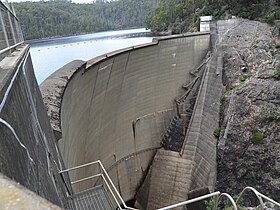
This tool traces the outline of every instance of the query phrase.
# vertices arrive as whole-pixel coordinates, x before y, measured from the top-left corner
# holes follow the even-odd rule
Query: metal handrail
[[[122,198],[119,193],[112,181],[104,167],[100,160],[95,161],[91,162],[82,165],[73,167],[65,170],[60,171],[57,173],[61,174],[75,170],[90,166],[98,163],[103,173],[95,175],[78,180],[71,182],[71,184],[75,184],[80,182],[95,178],[96,177],[101,176],[113,197],[117,204],[120,209],[122,209],[121,208],[117,199],[115,196],[116,193],[116,195],[122,204],[126,209],[135,210],[137,209],[135,209],[127,206]],[[108,183],[106,179],[107,178],[110,184],[110,185]],[[112,186],[113,190],[111,189]],[[104,176],[103,174],[104,172]],[[111,187],[109,186],[111,185]]]
[[[218,191],[213,193],[212,193],[202,196],[192,199],[179,203],[175,204],[165,207],[158,209],[159,210],[167,210],[182,206],[186,205],[199,201],[204,200],[208,198],[220,195],[220,192]]]
[[[0,6],[1,4],[4,8],[5,6],[5,10],[6,8],[8,12],[14,16],[12,17],[14,17],[18,20],[17,16],[16,16],[10,8],[0,0]]]
[[[103,174],[98,174],[85,178],[75,181],[71,182],[71,186],[72,185],[85,181],[98,177],[99,177]]]
[[[15,48],[20,45],[24,43],[24,41],[20,42],[12,46],[5,48],[1,50],[0,51],[0,55],[14,48]]]
[[[277,202],[262,194],[255,189],[251,187],[247,187],[243,189],[243,190],[240,194],[235,203],[234,199],[227,193],[220,193],[220,191],[219,191],[188,200],[176,204],[170,205],[166,207],[160,208],[157,210],[166,210],[175,208],[190,204],[199,201],[204,200],[211,197],[218,196],[217,200],[213,208],[215,210],[219,209],[218,208],[218,206],[222,199],[222,198],[226,197],[231,203],[233,207],[234,210],[237,210],[237,204],[240,199],[245,192],[248,191],[252,191],[257,197],[261,205],[261,209],[264,209],[264,204],[262,198],[263,198],[276,205],[280,208],[280,203]],[[82,168],[96,164],[100,164],[99,165],[102,171],[101,173],[78,180],[71,182],[72,185],[91,179],[101,176],[105,184],[108,188],[115,201],[120,209],[122,209],[118,201],[119,199],[121,203],[125,209],[134,210],[138,210],[127,206],[122,198],[119,193],[104,167],[100,160],[98,160],[93,162],[87,163],[79,166],[73,167],[59,172],[57,173],[61,174]]]
[[[247,191],[251,191],[255,194],[259,201],[261,206],[261,209],[263,210],[265,206],[264,205],[263,199],[261,198],[263,198],[276,205],[279,207],[280,207],[280,203],[279,203],[268,197],[257,191],[255,188],[251,187],[248,187],[244,188],[242,192],[239,195],[236,201],[237,204],[238,202],[241,198],[243,194]]]
[[[215,205],[214,210],[217,210],[218,209],[218,205],[220,201],[221,201],[223,197],[225,197],[230,200],[231,204],[233,205],[233,209],[236,210],[238,210],[236,203],[232,197],[227,193],[221,193],[223,194],[219,195],[218,199]]]

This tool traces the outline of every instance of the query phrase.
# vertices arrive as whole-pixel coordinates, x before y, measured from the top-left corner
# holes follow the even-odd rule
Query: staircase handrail
[[[236,203],[232,197],[233,196],[231,196],[227,193],[224,193],[220,194],[214,207],[214,210],[217,210],[218,208],[218,206],[223,197],[225,197],[230,201],[232,205],[234,210],[238,210]]]
[[[158,209],[159,210],[167,210],[179,207],[193,203],[199,201],[204,200],[211,197],[218,196],[220,195],[220,191],[218,191],[208,194],[195,198],[182,202],[168,206]]]
[[[268,197],[257,191],[255,188],[251,187],[247,186],[249,187],[244,188],[240,194],[239,195],[236,201],[237,204],[238,202],[246,191],[250,191],[254,193],[254,194],[258,199],[260,203],[261,207],[262,210],[263,210],[265,206],[264,205],[263,199],[261,198],[263,198],[276,205],[279,207],[280,207],[280,203],[279,203]]]
[[[94,175],[71,182],[71,185],[74,184],[91,179],[101,176],[113,197],[117,204],[120,209],[121,209],[121,205],[120,207],[118,200],[116,199],[118,198],[125,209],[134,210],[138,210],[127,206],[122,198],[119,193],[111,179],[108,174],[100,160],[98,160],[96,161],[91,162],[81,165],[77,166],[67,169],[60,171],[57,173],[61,174],[75,170],[90,166],[96,164],[98,164],[99,165],[101,169],[101,173],[99,174]],[[108,179],[108,183],[107,181]],[[111,185],[111,187],[109,186]],[[115,197],[117,196],[117,198]],[[109,184],[110,182],[110,185]],[[115,195],[116,193],[116,196]]]

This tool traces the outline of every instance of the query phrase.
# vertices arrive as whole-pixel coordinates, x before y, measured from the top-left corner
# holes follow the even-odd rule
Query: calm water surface
[[[149,37],[148,31],[143,28],[142,29],[138,29],[115,31],[102,32],[93,34],[81,35],[62,38],[58,38],[42,41],[30,43],[30,50],[35,72],[36,77],[39,84],[43,82],[46,78],[58,69],[70,62],[74,60],[78,59],[86,61],[102,54],[123,48],[129,47],[135,45],[152,42],[153,37]]]

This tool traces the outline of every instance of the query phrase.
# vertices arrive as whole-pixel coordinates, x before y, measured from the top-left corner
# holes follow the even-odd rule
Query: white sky
[[[72,2],[79,3],[91,3],[96,0],[72,0]],[[29,1],[34,2],[39,1],[41,0],[8,0],[8,2],[18,2]],[[4,1],[6,0],[2,0],[0,1]],[[111,0],[106,0],[109,1]]]

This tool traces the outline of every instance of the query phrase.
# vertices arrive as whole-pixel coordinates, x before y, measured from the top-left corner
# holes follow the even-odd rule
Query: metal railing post
[[[6,29],[5,26],[5,24],[3,19],[2,10],[0,6],[0,20],[2,27],[4,35],[5,40],[6,42],[6,46],[9,47],[9,45],[10,47],[9,42]]]
[[[102,178],[105,183],[105,184],[108,188],[115,201],[119,208],[120,209],[122,209],[120,205],[113,192],[111,188],[108,183],[103,174],[101,174]]]
[[[256,190],[255,188],[251,187],[248,187],[244,188],[242,192],[239,195],[236,201],[237,204],[238,202],[246,191],[252,191],[257,198],[261,206],[261,209],[264,209],[265,207],[264,203],[262,198],[263,198],[272,203],[278,206],[279,207],[280,207],[280,203],[277,202],[264,195]]]
[[[14,25],[13,25],[10,13],[11,12],[7,10],[8,19],[10,24],[12,35],[14,43],[15,45],[17,43],[14,30]]]
[[[215,205],[215,206],[214,210],[217,210],[218,208],[219,202],[223,199],[221,198],[225,197],[230,200],[230,201],[232,205],[234,210],[238,210],[237,207],[236,203],[232,197],[227,193],[223,193],[220,195],[219,196]]]
[[[98,160],[99,163],[102,169],[102,170],[108,179],[115,192],[123,205],[126,209],[135,210],[137,209],[132,208],[127,206],[122,198],[119,193],[112,181],[107,172],[102,164],[100,160]]]

